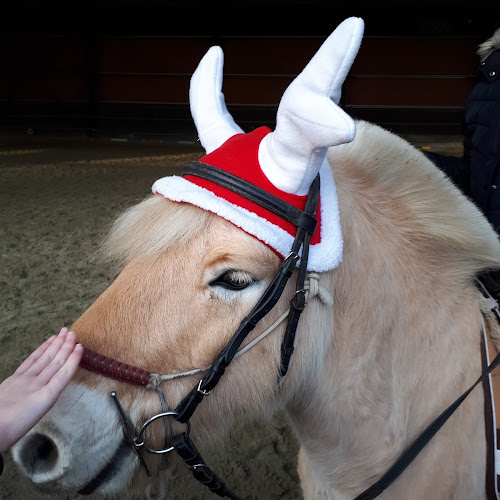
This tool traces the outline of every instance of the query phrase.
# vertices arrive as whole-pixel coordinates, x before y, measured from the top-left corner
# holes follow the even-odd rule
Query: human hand
[[[19,367],[14,374],[0,384],[0,453],[4,452],[13,445],[37,423],[54,404],[75,373],[83,353],[83,346],[76,344],[75,335],[64,327],[57,336],[53,336],[47,340],[30,355]]]

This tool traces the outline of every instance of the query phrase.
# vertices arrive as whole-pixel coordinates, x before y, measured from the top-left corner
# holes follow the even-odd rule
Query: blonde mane
[[[131,207],[117,218],[103,244],[102,251],[104,257],[122,265],[134,259],[148,257],[168,248],[172,245],[184,243],[204,229],[208,229],[212,219],[213,215],[188,203],[176,203],[158,195],[151,195],[138,204]]]

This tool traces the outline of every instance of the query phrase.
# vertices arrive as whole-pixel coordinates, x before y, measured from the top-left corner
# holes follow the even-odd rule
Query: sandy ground
[[[110,224],[121,211],[148,195],[152,184],[157,178],[178,172],[186,162],[201,157],[201,150],[196,147],[83,141],[76,144],[63,142],[40,145],[34,139],[30,145],[0,145],[0,380],[5,379],[42,341],[65,325],[69,325],[107,288],[113,277],[112,272],[99,262],[96,252]],[[296,470],[296,457],[298,446],[281,414],[269,422],[238,428],[229,440],[216,449],[205,452],[204,458],[237,494],[246,498],[298,500],[301,496]],[[35,493],[19,473],[7,453],[4,472],[0,479],[0,499],[40,499],[48,497]],[[171,478],[168,498],[173,500],[188,499],[217,498],[196,483],[187,469],[182,468]],[[123,494],[118,498],[131,499],[146,497],[141,493],[135,495]],[[52,497],[58,499],[77,499],[77,494]],[[95,495],[88,498],[102,498]]]
[[[184,163],[202,156],[198,146],[163,145],[156,143],[139,144],[89,140],[40,142],[36,138],[18,145],[0,139],[0,381],[11,374],[26,356],[46,338],[65,325],[70,325],[110,284],[114,274],[96,258],[96,252],[111,223],[120,212],[149,194],[151,185],[157,178],[179,172]],[[228,441],[204,454],[204,458],[237,494],[248,499],[283,499],[292,500],[302,498],[296,470],[297,445],[283,415],[278,415],[270,422],[246,426],[235,430]],[[20,475],[7,453],[4,472],[0,480],[0,499],[41,499],[46,497],[35,493]],[[182,468],[170,478],[168,498],[174,500],[216,498],[198,485],[186,469]],[[437,141],[424,137],[416,137],[411,141],[421,148],[449,154],[461,154],[461,145],[453,138],[442,138]],[[143,493],[133,495],[124,493],[118,497],[125,499],[145,498]],[[74,499],[78,495],[60,495],[54,499]]]

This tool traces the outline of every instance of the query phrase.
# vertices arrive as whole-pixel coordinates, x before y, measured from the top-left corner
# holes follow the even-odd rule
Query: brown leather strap
[[[116,360],[102,355],[88,349],[84,347],[84,353],[80,362],[80,367],[108,377],[120,381],[135,385],[145,386],[149,383],[150,373],[142,369]]]
[[[316,210],[312,213],[307,213],[284,201],[280,198],[243,179],[223,170],[200,162],[194,161],[187,164],[183,169],[183,176],[195,176],[206,180],[235,193],[242,197],[255,203],[261,207],[289,222],[299,228],[303,228],[308,234],[313,235],[317,226],[317,222],[315,218]]]

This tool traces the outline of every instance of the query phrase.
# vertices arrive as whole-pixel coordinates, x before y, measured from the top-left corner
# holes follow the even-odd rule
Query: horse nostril
[[[42,473],[51,471],[56,465],[59,455],[57,447],[53,440],[46,436],[38,433],[35,433],[25,442],[21,452],[21,459],[25,466],[27,471],[31,474]]]

